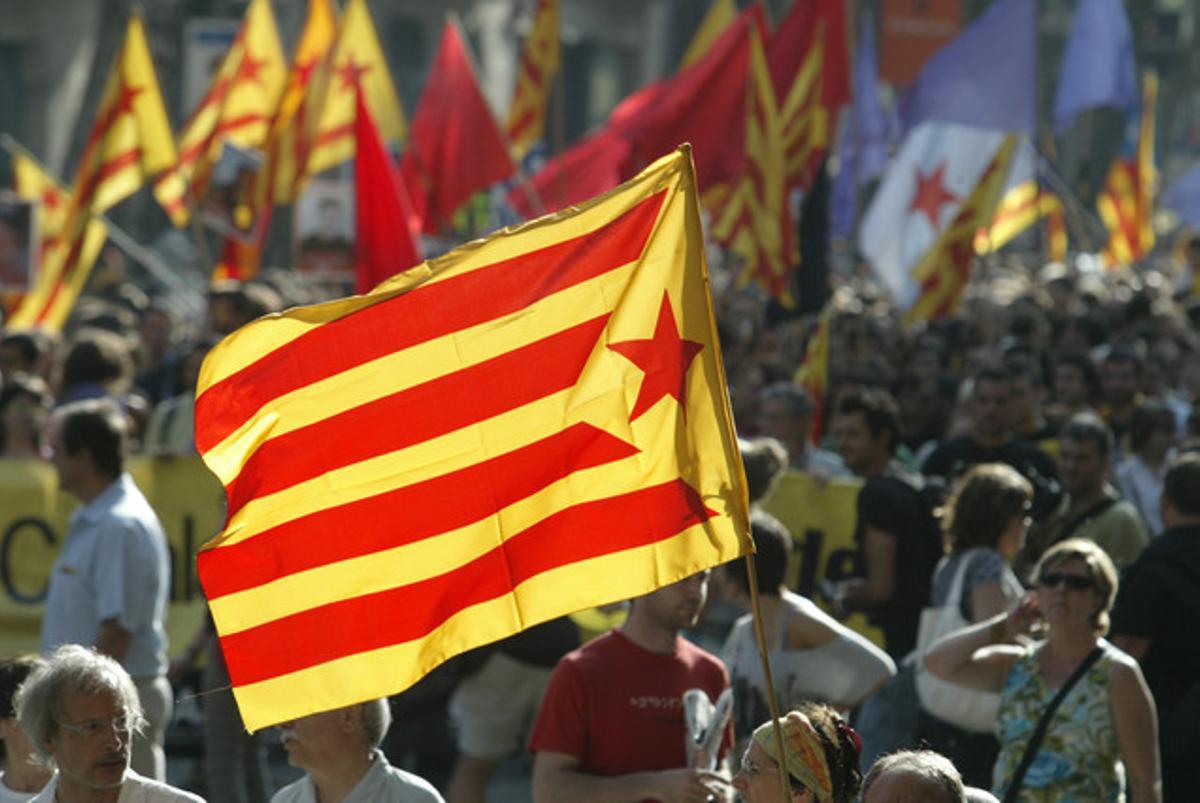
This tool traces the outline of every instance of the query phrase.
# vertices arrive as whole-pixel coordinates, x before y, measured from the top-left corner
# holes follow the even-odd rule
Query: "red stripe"
[[[235,479],[227,485],[230,517],[252,499],[280,491],[333,470],[434,438],[520,407],[575,385],[609,319],[606,314],[489,360],[342,412],[266,441],[248,459]]]
[[[278,526],[242,542],[203,551],[198,556],[198,569],[208,600],[264,584],[278,578],[328,564],[405,545],[478,522],[504,508],[530,496],[574,472],[620,460],[639,451],[634,446],[589,424],[578,423],[552,436],[466,468],[354,502],[319,511]],[[330,538],[348,522],[354,522],[354,538]]]
[[[313,329],[207,389],[196,402],[196,441],[201,453],[210,450],[252,417],[268,400],[387,354],[516,312],[543,298],[631,263],[641,255],[665,197],[663,190],[596,231],[559,244],[517,256],[451,279],[420,287]]]
[[[352,122],[320,132],[317,137],[313,148],[331,143],[354,134],[354,125]]]
[[[245,686],[347,656],[423,638],[461,610],[505,595],[525,581],[551,569],[603,555],[661,542],[715,514],[704,506],[698,494],[679,480],[600,501],[583,503],[554,514],[479,557],[443,575],[394,589],[342,600],[221,638],[233,686]]]
[[[190,165],[202,154],[208,150],[215,138],[248,125],[268,121],[268,117],[260,113],[247,113],[242,116],[219,122],[207,136],[187,150],[180,154],[177,167]]]

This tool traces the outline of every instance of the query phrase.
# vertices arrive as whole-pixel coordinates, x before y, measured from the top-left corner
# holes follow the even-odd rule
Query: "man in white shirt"
[[[31,803],[205,803],[200,797],[141,776],[130,768],[131,736],[145,725],[137,691],[130,677],[115,660],[92,649],[67,644],[57,649],[43,665],[34,671],[17,692],[15,707],[18,721],[36,752],[56,768],[51,779]]]
[[[167,667],[165,621],[170,568],[165,536],[156,514],[124,469],[126,420],[114,404],[103,399],[66,404],[55,412],[50,424],[48,442],[61,487],[80,500],[81,505],[72,515],[63,548],[52,570],[41,634],[41,650],[46,655],[62,644],[88,645],[118,661],[133,678],[148,725],[133,743],[132,766],[141,774],[161,780],[165,778],[164,733],[171,711],[171,689],[165,677]]]
[[[424,779],[391,766],[379,747],[391,723],[390,709],[384,698],[302,717],[278,726],[289,763],[306,771],[305,777],[281,789],[272,799],[272,803],[317,803],[321,801],[339,801],[343,803],[444,803],[442,796]]]

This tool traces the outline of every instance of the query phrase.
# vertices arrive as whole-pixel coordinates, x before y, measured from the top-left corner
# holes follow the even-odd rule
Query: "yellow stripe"
[[[632,264],[556,294],[508,316],[453,333],[364,364],[290,392],[269,402],[251,419],[203,456],[225,485],[233,479],[250,456],[263,443],[329,417],[498,357],[583,322],[609,313],[637,264]]]
[[[233,688],[247,729],[253,731],[316,712],[394,694],[412,685],[443,660],[525,628],[570,612],[637,596],[740,556],[739,539],[727,520],[716,519],[693,527],[664,542],[606,555],[546,572],[522,584],[513,594],[463,610],[425,638],[342,658],[276,678]],[[346,690],[353,690],[354,699],[347,699]]]
[[[205,361],[196,393],[233,374],[311,330],[421,285],[441,281],[586,235],[609,223],[655,192],[668,186],[670,174],[648,172],[635,180],[635,191],[623,185],[582,205],[498,232],[488,238],[468,243],[446,255],[423,263],[382,283],[370,293],[267,316],[240,329],[219,344]]]

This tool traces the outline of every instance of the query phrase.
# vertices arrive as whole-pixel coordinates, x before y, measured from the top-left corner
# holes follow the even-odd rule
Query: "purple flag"
[[[911,130],[921,122],[931,121],[954,123],[1015,133],[1034,134],[1036,90],[1035,69],[1036,0],[996,0],[972,24],[935,54],[926,64],[902,102],[901,113],[906,130]]]
[[[1079,0],[1065,49],[1053,114],[1054,131],[1061,133],[1068,128],[1078,113],[1096,106],[1112,106],[1122,109],[1129,109],[1137,104],[1137,82],[1132,30],[1121,0]]]
[[[1200,231],[1200,163],[1193,166],[1171,184],[1161,197],[1161,205],[1176,212],[1185,224],[1194,229]]]

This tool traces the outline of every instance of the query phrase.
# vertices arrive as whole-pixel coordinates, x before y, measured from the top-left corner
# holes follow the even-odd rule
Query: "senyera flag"
[[[690,149],[685,145],[622,186],[585,204],[496,234],[404,272],[364,295],[268,316],[244,327],[217,346],[204,364],[198,390],[195,433],[199,450],[227,489],[227,526],[199,554],[199,569],[246,726],[252,730],[307,714],[399,692],[450,657],[563,614],[645,593],[748,551],[746,492],[727,401],[713,318]]]

